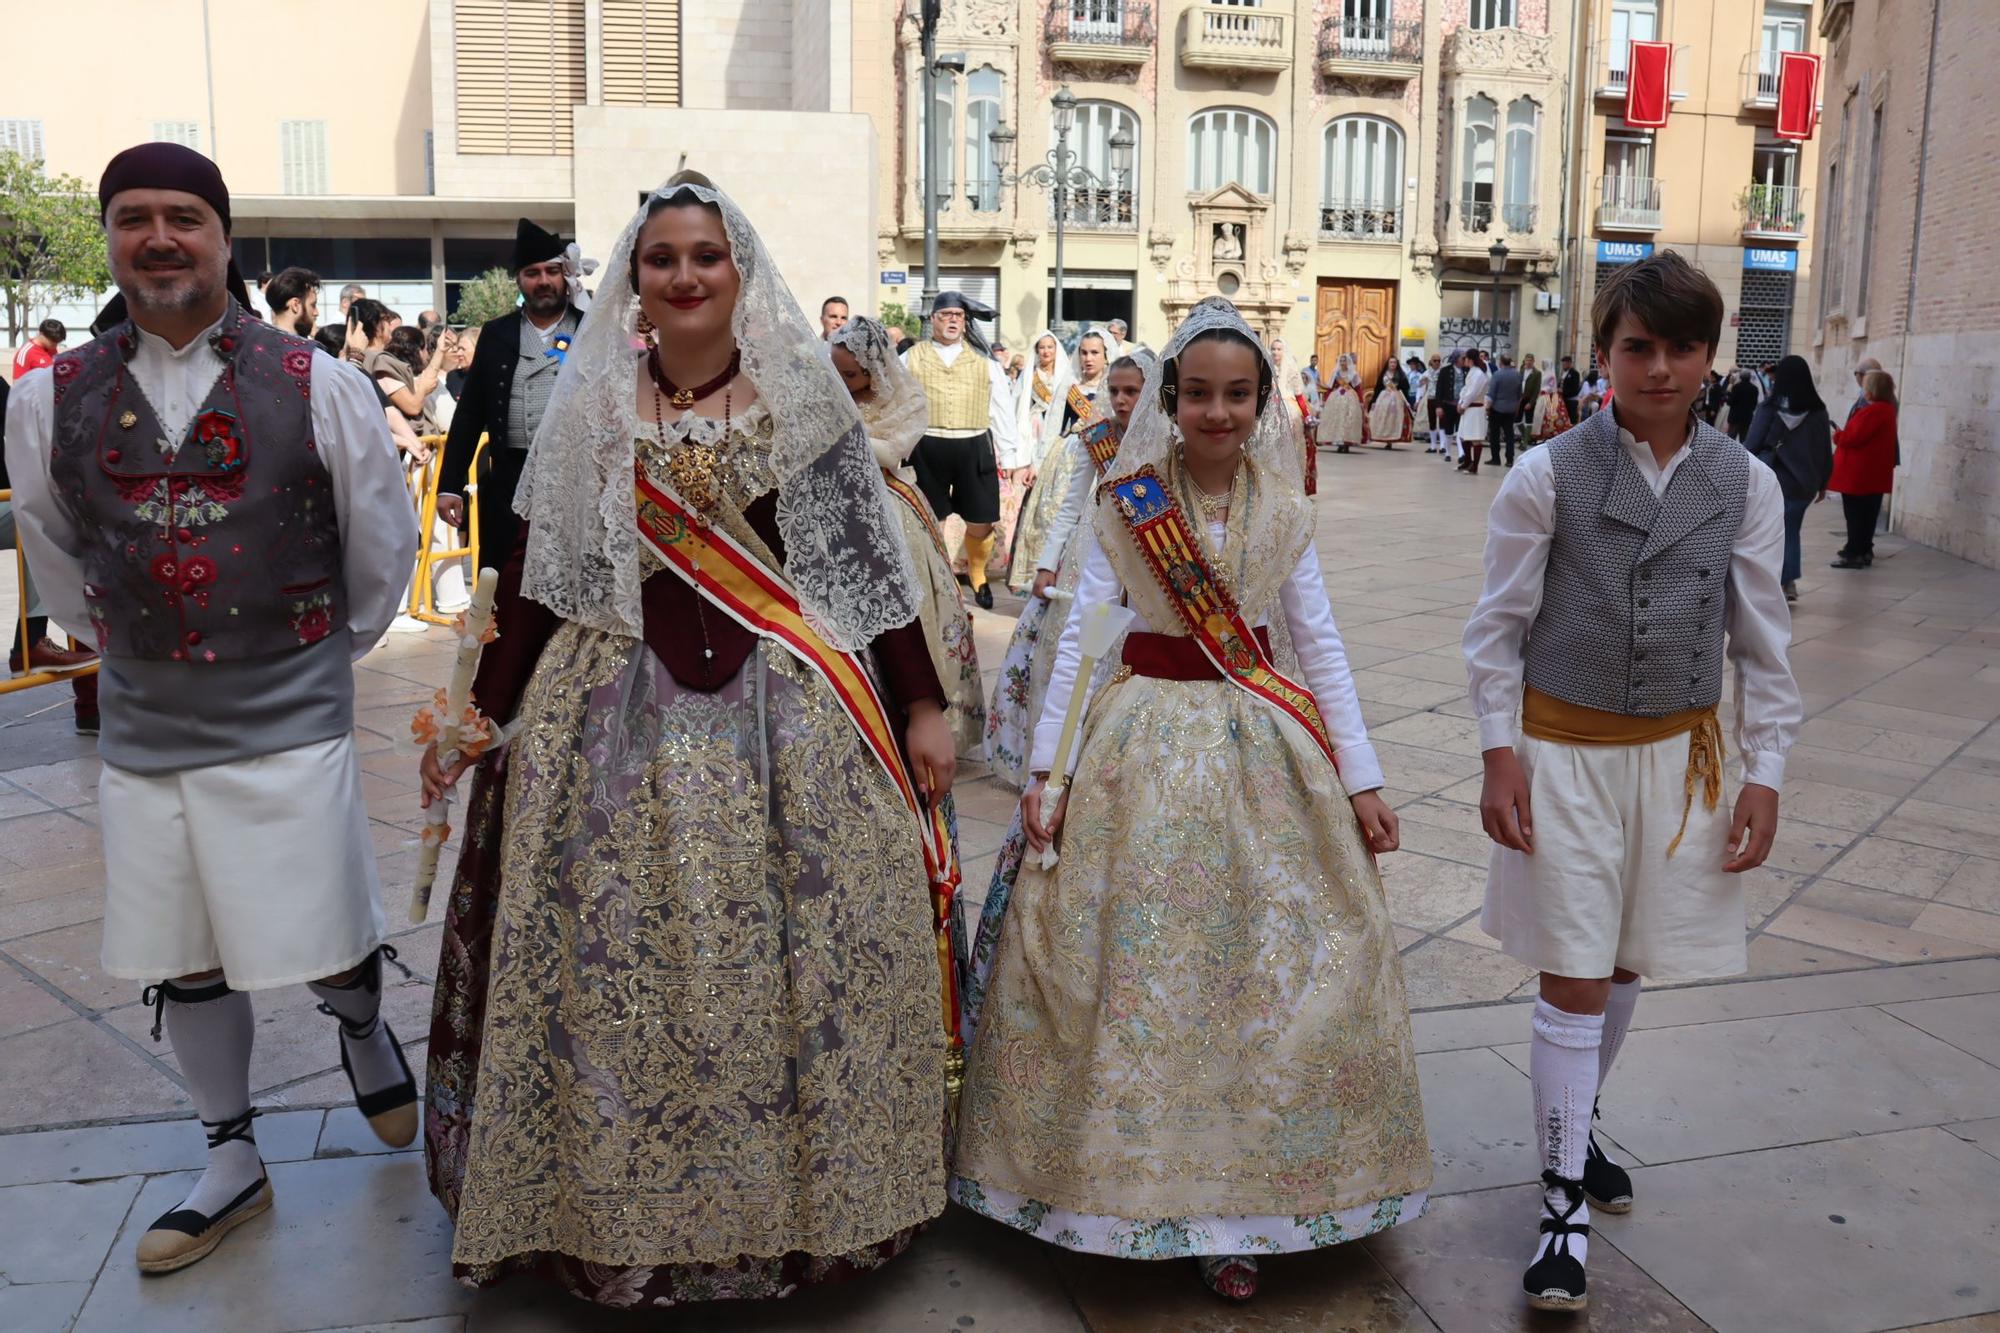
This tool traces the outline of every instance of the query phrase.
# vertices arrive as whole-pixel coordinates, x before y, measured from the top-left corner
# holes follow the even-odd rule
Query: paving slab
[[[0,1186],[60,1181],[79,1181],[200,1169],[206,1164],[206,1139],[191,1113],[181,1119],[13,1134],[0,1137]],[[317,1110],[260,1115],[253,1130],[261,1157],[268,1163],[298,1160],[313,1157],[325,1113]]]
[[[31,1283],[91,1282],[97,1277],[112,1237],[116,1235],[143,1183],[142,1177],[130,1176],[85,1183],[61,1182],[0,1187],[0,1234],[8,1238],[0,1255],[0,1270],[8,1282]]]

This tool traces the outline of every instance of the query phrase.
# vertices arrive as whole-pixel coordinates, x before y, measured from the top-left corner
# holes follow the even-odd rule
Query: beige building
[[[1078,101],[1065,147],[1095,179],[1063,195],[1063,315],[1070,324],[1125,317],[1138,340],[1159,346],[1188,307],[1207,294],[1228,294],[1262,330],[1331,358],[1354,350],[1371,379],[1386,358],[1407,350],[1493,343],[1494,282],[1489,251],[1497,240],[1508,248],[1500,288],[1499,345],[1548,354],[1555,346],[1554,286],[1562,233],[1562,146],[1570,39],[1568,5],[1530,0],[951,0],[943,6],[936,113],[945,134],[932,179],[938,197],[941,281],[995,304],[1002,335],[1019,343],[1050,321],[1056,251],[1054,190],[1003,176],[991,136],[1003,121],[1014,133],[1012,172],[1045,161],[1057,145],[1054,99],[1066,87]],[[855,102],[877,121],[885,168],[877,183],[879,299],[917,304],[923,275],[922,65],[916,0],[854,0]],[[1134,169],[1118,177],[1111,142],[1120,133],[1136,142]]]
[[[1876,358],[1898,383],[1901,456],[1891,508],[1894,527],[1912,538],[1989,566],[2000,566],[2000,424],[1993,391],[2000,374],[2000,214],[1993,185],[2000,176],[2000,129],[1985,110],[2000,60],[2000,31],[1988,6],[1940,0],[1821,0],[1817,29],[1826,46],[1824,140],[1814,215],[1821,255],[1803,303],[1811,320],[1808,354],[1837,423],[1844,418],[1855,392],[1851,369],[1862,357]]]
[[[1656,249],[1676,249],[1707,272],[1722,291],[1728,309],[1716,366],[1759,365],[1808,347],[1810,313],[1805,299],[1811,261],[1809,192],[1816,170],[1820,136],[1801,143],[1776,138],[1779,53],[1821,50],[1813,4],[1792,0],[1583,0],[1584,31],[1579,42],[1569,212],[1577,221],[1562,288],[1567,311],[1563,351],[1589,363],[1589,309],[1598,285],[1618,267]],[[1624,119],[1635,40],[1673,44],[1668,122],[1657,129],[1634,128]]]
[[[173,139],[215,156],[231,186],[237,254],[246,276],[301,263],[335,286],[354,280],[408,317],[427,307],[449,310],[461,282],[508,260],[517,216],[580,238],[584,254],[602,258],[641,197],[682,163],[706,171],[744,204],[804,301],[828,290],[870,290],[877,221],[871,192],[816,179],[809,207],[801,204],[802,163],[830,163],[851,180],[865,180],[876,160],[873,126],[853,110],[850,0],[533,0],[377,0],[351,7],[298,0],[75,0],[12,15],[9,35],[22,50],[66,51],[79,31],[99,34],[87,60],[16,61],[0,97],[0,147],[16,147],[92,184],[111,154],[139,140]],[[96,306],[82,302],[48,310],[80,330]]]

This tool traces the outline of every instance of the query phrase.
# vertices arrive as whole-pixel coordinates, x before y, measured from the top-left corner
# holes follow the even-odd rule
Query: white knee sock
[[[1604,1083],[1629,1030],[1643,983],[1641,978],[1627,983],[1613,983],[1604,1016],[1603,1035],[1599,1058],[1599,1088]]]
[[[1530,1060],[1537,1130],[1543,1168],[1566,1180],[1581,1180],[1585,1160],[1605,1022],[1604,1015],[1579,1015],[1566,1012],[1544,1000],[1537,1000],[1533,1016]],[[1570,1252],[1582,1263],[1587,1257],[1587,1236],[1570,1235]],[[1570,1201],[1568,1191],[1559,1187],[1548,1192],[1559,1215]],[[1588,1204],[1582,1202],[1570,1220],[1581,1225],[1589,1222]],[[1542,1234],[1535,1258],[1539,1259],[1555,1237]]]
[[[254,1032],[254,1017],[250,996],[218,982],[202,985],[164,987],[162,1019],[199,1118],[211,1129],[246,1115],[250,1111],[249,1068]],[[263,1166],[253,1138],[231,1140],[209,1150],[207,1168],[182,1206],[213,1216],[263,1176]]]
[[[341,1040],[353,1073],[353,1081],[358,1094],[365,1095],[386,1089],[404,1080],[403,1070],[386,1026],[379,1021],[381,990],[381,954],[363,963],[357,976],[338,987],[321,981],[308,982],[308,988],[323,1001],[321,1008],[341,1020]]]

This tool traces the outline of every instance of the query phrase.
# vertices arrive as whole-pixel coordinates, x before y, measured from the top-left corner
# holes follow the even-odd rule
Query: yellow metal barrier
[[[0,695],[42,685],[71,681],[83,676],[94,675],[99,671],[99,663],[93,662],[81,668],[60,672],[35,670],[32,662],[33,646],[26,633],[29,605],[27,593],[25,560],[20,550],[17,539],[14,553],[18,602],[17,623],[19,627],[19,639],[23,646],[22,671],[0,678]],[[11,490],[0,489],[0,501],[11,501]],[[78,646],[72,635],[71,646]]]
[[[420,524],[420,543],[406,611],[409,616],[432,624],[450,625],[456,617],[437,612],[432,578],[436,566],[456,559],[467,559],[471,570],[479,569],[479,468],[489,437],[482,432],[470,463],[465,496],[465,545],[433,550],[432,543],[437,511],[445,435],[427,435],[419,438],[431,451],[427,461],[411,474]]]

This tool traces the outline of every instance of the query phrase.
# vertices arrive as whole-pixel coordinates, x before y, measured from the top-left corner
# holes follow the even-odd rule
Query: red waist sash
[[[1185,682],[1222,680],[1224,675],[1194,638],[1136,630],[1126,636],[1120,661],[1136,675],[1151,678]],[[1253,632],[1268,659],[1271,652],[1268,626],[1258,626]]]

